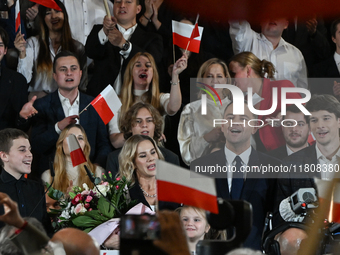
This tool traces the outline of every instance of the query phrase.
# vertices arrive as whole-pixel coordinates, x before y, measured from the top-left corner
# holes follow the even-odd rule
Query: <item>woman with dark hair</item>
[[[54,58],[57,53],[63,50],[67,50],[75,53],[80,61],[80,65],[83,73],[79,88],[82,90],[86,90],[87,80],[87,70],[85,50],[82,44],[72,38],[71,32],[68,20],[68,15],[64,6],[59,0],[55,0],[61,11],[53,9],[47,8],[41,5],[39,7],[40,29],[39,35],[34,37],[29,38],[26,43],[23,37],[24,35],[19,32],[16,37],[14,44],[20,53],[17,71],[25,76],[26,80],[30,85],[29,90],[30,94],[30,98],[36,95],[40,98],[49,93],[54,92],[57,88],[57,84],[54,80],[52,74],[53,74],[52,67]]]
[[[144,52],[139,52],[130,60],[126,68],[124,76],[124,80],[121,93],[121,98],[122,106],[119,114],[119,118],[114,118],[110,121],[109,126],[110,139],[113,146],[116,148],[122,147],[125,141],[123,135],[119,129],[118,120],[125,118],[125,114],[134,103],[141,101],[145,103],[149,103],[159,111],[161,115],[167,114],[170,115],[174,115],[180,108],[182,101],[180,87],[180,82],[178,76],[187,66],[187,57],[184,55],[175,63],[173,67],[170,93],[160,93],[159,88],[159,78],[155,61],[151,54]]]
[[[272,119],[276,119],[281,120],[281,88],[286,87],[295,88],[294,84],[289,80],[271,81],[270,79],[274,78],[275,68],[273,64],[266,60],[261,60],[252,53],[250,52],[242,52],[232,57],[229,66],[230,72],[235,79],[235,83],[245,94],[251,86],[252,90],[252,98],[254,107],[259,110],[267,110],[271,108],[272,104],[273,88],[277,88],[277,106],[273,114],[257,116],[264,122],[264,124],[255,135],[257,150],[264,151],[269,151],[277,148],[285,144],[285,140],[283,136],[281,127],[280,125],[274,126],[275,121],[270,120],[271,125],[265,120]],[[288,93],[286,98],[301,98],[300,93]]]

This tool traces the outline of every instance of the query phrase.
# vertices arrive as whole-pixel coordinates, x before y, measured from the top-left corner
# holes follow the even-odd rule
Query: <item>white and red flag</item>
[[[91,103],[91,104],[95,109],[103,121],[105,125],[114,117],[114,113],[117,113],[120,108],[122,104],[112,86],[108,85]]]
[[[19,28],[21,23],[20,12],[20,5],[19,0],[17,0],[15,6],[15,32],[17,32]]]
[[[318,179],[315,178],[315,182],[318,190],[318,194],[320,205],[321,206],[327,201],[331,201],[330,208],[330,212],[331,212],[328,216],[332,218],[327,220],[329,220],[340,223],[340,183],[336,182],[332,191],[333,192],[330,192],[331,196],[327,197],[328,190],[332,188],[332,181],[328,180],[324,180]]]
[[[70,155],[73,167],[77,166],[83,163],[87,162],[87,161],[83,152],[75,135],[74,134],[70,134],[66,139],[67,139],[68,147],[69,147]]]
[[[218,213],[218,207],[216,191],[215,180],[212,178],[206,177],[189,171],[189,170],[173,165],[158,159],[156,164],[157,170],[156,178],[157,180],[157,194],[159,200],[162,201],[174,202],[201,208],[216,214]]]
[[[41,5],[46,7],[49,8],[60,11],[62,11],[60,7],[58,5],[54,0],[31,0],[29,1],[34,2]]]
[[[197,22],[193,25],[183,23],[175,21],[172,21],[173,40],[173,44],[178,46],[183,49],[186,49],[192,52],[199,53],[200,46],[202,34],[203,32],[203,27],[199,26],[198,26]]]

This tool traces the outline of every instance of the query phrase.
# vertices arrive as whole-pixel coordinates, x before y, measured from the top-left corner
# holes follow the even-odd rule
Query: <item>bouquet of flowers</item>
[[[110,171],[108,179],[103,173],[104,180],[91,190],[85,183],[82,187],[74,186],[69,194],[69,197],[65,199],[61,191],[56,190],[51,187],[48,195],[53,199],[59,201],[61,208],[57,210],[51,209],[50,215],[57,215],[53,221],[52,224],[55,230],[56,231],[66,227],[74,227],[82,230],[88,233],[90,231],[97,226],[113,218],[119,217],[123,215],[137,203],[131,200],[129,196],[128,188],[130,184],[124,177],[120,178],[112,179],[112,175]]]

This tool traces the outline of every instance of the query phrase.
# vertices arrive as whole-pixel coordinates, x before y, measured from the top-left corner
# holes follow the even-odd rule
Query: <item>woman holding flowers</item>
[[[66,127],[61,133],[57,141],[56,146],[56,152],[53,165],[55,173],[55,179],[52,188],[62,191],[65,195],[73,185],[77,186],[81,186],[85,183],[92,189],[94,186],[87,175],[83,164],[75,167],[73,167],[70,155],[68,144],[66,138],[71,134],[75,135],[84,154],[87,161],[87,165],[90,171],[97,177],[101,177],[104,169],[91,163],[89,159],[90,151],[91,149],[85,131],[81,125],[77,124],[71,124]],[[45,182],[51,183],[52,179],[51,175],[50,170],[46,170],[42,175],[42,180]]]

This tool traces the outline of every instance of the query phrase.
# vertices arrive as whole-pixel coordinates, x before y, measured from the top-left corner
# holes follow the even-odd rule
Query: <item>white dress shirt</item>
[[[333,171],[321,171],[321,179],[326,180],[332,180],[334,177],[335,172],[334,170],[338,169],[338,168],[334,166],[339,164],[340,156],[340,149],[338,149],[338,150],[331,160],[327,159],[322,153],[316,144],[315,149],[316,147],[316,152],[318,164],[320,164],[322,170],[325,169],[330,170],[328,169],[333,169]],[[318,166],[314,166],[315,168]]]
[[[337,66],[337,68],[340,74],[340,56],[336,51],[334,54],[334,59]]]
[[[237,54],[245,51],[249,51],[256,55],[261,60],[265,59],[273,63],[276,69],[275,78],[277,80],[289,80],[297,87],[308,88],[307,77],[307,71],[305,61],[301,52],[294,46],[286,42],[281,37],[281,39],[276,49],[274,49],[272,43],[262,34],[257,33],[251,29],[250,24],[244,20],[241,25],[237,22],[230,22],[230,35],[232,40],[234,53]]]
[[[249,162],[249,158],[251,153],[251,145],[249,148],[239,155],[236,154],[230,150],[225,146],[224,149],[225,154],[226,158],[226,166],[231,165],[235,166],[236,162],[235,161],[235,157],[238,156],[240,157],[242,162],[242,166],[247,166]],[[229,193],[231,192],[232,184],[233,173],[229,171],[228,170],[227,175],[228,181]],[[246,179],[246,173],[244,173],[243,178]]]

